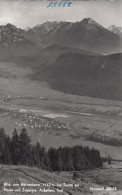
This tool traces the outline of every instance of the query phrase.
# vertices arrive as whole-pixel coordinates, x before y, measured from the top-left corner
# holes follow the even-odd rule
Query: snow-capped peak
[[[122,37],[122,27],[114,25],[110,25],[112,26],[109,26],[108,30]]]

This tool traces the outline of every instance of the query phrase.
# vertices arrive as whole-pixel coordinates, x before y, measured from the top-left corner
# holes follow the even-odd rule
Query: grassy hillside
[[[88,195],[92,194],[95,195],[99,193],[99,195],[121,195],[122,191],[122,179],[121,170],[120,168],[122,164],[121,162],[112,162],[112,165],[104,165],[104,168],[100,170],[91,171],[83,172],[78,172],[77,174],[77,178],[73,180],[73,172],[63,172],[59,173],[55,172],[53,173],[37,169],[38,168],[33,168],[21,166],[8,166],[0,165],[0,175],[3,175],[0,179],[0,194],[3,195],[9,195],[7,194],[16,195],[20,194],[23,195],[29,194],[41,195],[45,194],[56,195],[61,194],[61,193],[57,190],[62,190],[62,186],[57,188],[58,184],[63,184],[63,190],[62,195],[84,195],[84,194]],[[117,190],[116,191],[110,190],[111,191],[104,190],[100,192],[98,191],[90,191],[90,187],[95,188],[108,187],[112,187],[112,186],[117,188]],[[49,189],[54,190],[53,192],[47,193],[39,192],[40,187],[42,189]],[[38,190],[33,193],[31,192],[33,191],[26,193],[28,192],[22,192],[23,188],[30,190]],[[6,192],[4,191],[4,187],[7,189],[11,189],[14,191],[10,192]],[[3,186],[5,181],[5,183],[9,183],[12,185],[10,186]],[[31,184],[31,187],[25,186],[21,186],[24,184]],[[15,189],[21,189],[21,191],[19,192],[15,192]],[[32,186],[32,184],[40,185],[38,186]],[[13,186],[13,184],[18,184],[18,186]],[[54,185],[50,188],[49,186],[50,184]],[[48,184],[48,187],[45,187],[46,184]],[[74,187],[75,185],[76,183],[76,187]]]

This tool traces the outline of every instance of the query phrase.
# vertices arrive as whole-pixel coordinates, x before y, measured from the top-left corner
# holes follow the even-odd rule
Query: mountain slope
[[[110,31],[116,34],[122,38],[122,27],[116,26],[117,25],[112,25],[107,29]]]
[[[60,45],[73,47],[88,50],[97,53],[102,53],[104,54],[114,52],[118,52],[122,51],[121,45],[121,41],[120,37],[112,32],[111,32],[90,18],[86,18],[82,20],[82,21],[74,23],[70,22],[49,22],[49,21],[41,25],[36,26],[33,28],[26,31],[26,38],[27,38],[36,42],[37,44],[37,42],[45,47],[51,44],[60,44]]]
[[[15,195],[20,194],[26,195],[27,194],[31,195],[32,194],[43,194],[41,195],[47,194],[54,195],[52,194],[59,195],[57,194],[68,195],[84,195],[84,194],[88,195],[93,194],[90,190],[90,186],[95,186],[99,189],[104,188],[104,186],[108,186],[108,187],[116,185],[117,191],[113,190],[103,190],[98,194],[103,195],[117,195],[115,194],[121,195],[122,193],[122,185],[121,166],[122,168],[121,162],[112,162],[112,165],[105,165],[105,168],[101,169],[97,169],[93,171],[77,172],[77,178],[73,180],[73,173],[71,172],[59,172],[61,173],[53,172],[48,172],[40,169],[28,167],[21,166],[1,165],[0,168],[0,172],[2,176],[0,179],[0,194],[8,195],[9,194]],[[49,189],[51,189],[55,191],[53,192],[39,192],[40,189],[44,190],[44,188],[48,190]],[[15,186],[7,186],[3,187],[4,182],[6,183],[15,184],[19,184]],[[7,189],[13,189],[13,192],[7,191]],[[20,191],[16,192],[15,189],[20,189]],[[62,190],[62,185],[63,187],[63,192],[59,191],[60,190]],[[50,187],[51,183],[54,186]],[[58,187],[59,190],[57,190]]]
[[[26,39],[25,40],[24,33],[25,33],[24,30],[18,28],[10,24],[8,24],[4,26],[0,26],[0,57],[13,56],[29,55],[33,53],[37,52],[37,51],[39,47],[34,43],[33,42]]]
[[[47,47],[43,49],[42,49],[35,54],[31,59],[32,62],[33,60],[35,64],[36,61],[38,64],[42,64],[43,60],[45,59],[47,61],[47,65],[49,65],[49,66],[53,64],[58,57],[62,54],[68,52],[75,53],[79,53],[91,55],[97,55],[99,54],[95,54],[89,51],[84,50],[76,48],[66,46],[62,46],[58,44],[53,44],[51,45],[50,45]]]
[[[53,65],[58,57],[62,54],[68,52],[75,53],[79,53],[91,55],[98,55],[100,54],[95,54],[89,51],[87,51],[80,49],[74,48],[63,46],[57,44],[53,44],[43,49],[39,49],[37,53],[27,57],[10,57],[8,60],[15,63],[20,64],[22,65],[31,67],[35,72],[39,71],[39,72],[46,68],[48,66],[49,66]]]
[[[47,48],[39,50],[36,54],[26,57],[21,56],[19,57],[11,57],[7,60],[15,63],[20,65],[20,66],[32,68],[33,72],[30,77],[35,80],[45,81],[49,84],[51,88],[68,93],[73,94],[103,98],[122,100],[122,54],[120,53],[116,54],[106,55],[95,54],[82,50],[53,44]]]
[[[61,54],[56,60],[54,64],[50,66],[46,66],[43,70],[39,71],[40,67],[39,66],[37,71],[33,76],[34,79],[42,80],[46,80],[54,89],[68,93],[81,95],[85,96],[89,96],[102,98],[117,99],[122,100],[122,55],[121,53],[103,56],[101,55],[88,55],[80,53],[75,53],[68,52]]]

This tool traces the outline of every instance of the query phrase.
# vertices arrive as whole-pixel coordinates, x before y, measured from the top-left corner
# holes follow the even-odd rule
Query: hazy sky
[[[80,21],[84,18],[87,17],[91,17],[105,27],[107,27],[113,24],[120,26],[122,26],[122,2],[117,0],[113,1],[114,0],[106,1],[102,0],[96,1],[72,1],[72,5],[70,8],[66,7],[65,8],[61,7],[48,8],[46,7],[49,3],[49,1],[45,0],[0,0],[0,25],[3,25],[7,23],[11,23],[17,26],[18,27],[24,28],[34,26],[43,23],[48,20],[52,21],[61,20],[71,21],[75,22],[76,21]],[[60,2],[60,0],[57,1]]]

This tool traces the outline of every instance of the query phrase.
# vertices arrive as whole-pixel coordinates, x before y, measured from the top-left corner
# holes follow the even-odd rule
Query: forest
[[[34,167],[38,167],[38,168],[50,171],[76,171],[87,170],[97,168],[101,168],[103,165],[102,159],[99,151],[93,148],[89,149],[87,146],[85,147],[78,145],[71,147],[66,147],[52,148],[47,149],[39,143],[38,142],[34,145],[35,144],[31,144],[31,139],[28,134],[27,130],[24,127],[21,131],[19,135],[18,134],[16,129],[14,129],[13,134],[11,138],[7,135],[6,134],[4,128],[0,128],[0,164],[21,165],[29,166]]]

